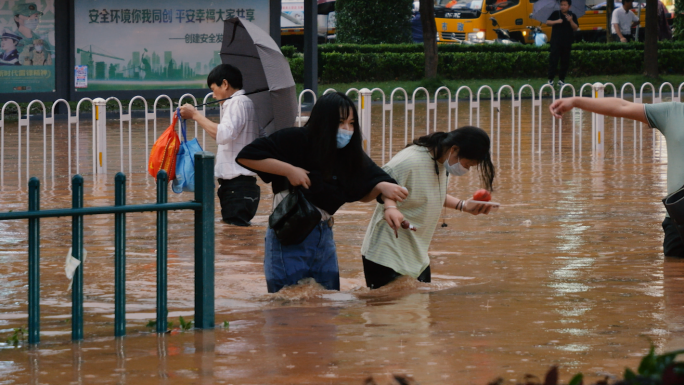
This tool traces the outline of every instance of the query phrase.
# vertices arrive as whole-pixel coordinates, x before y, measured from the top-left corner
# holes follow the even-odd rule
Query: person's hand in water
[[[309,171],[303,169],[298,167],[292,166],[292,167],[286,176],[292,186],[301,186],[306,189],[310,189],[311,183],[309,177],[308,178]]]
[[[388,199],[392,200],[396,202],[401,202],[408,197],[408,189],[393,183],[385,182],[380,182],[377,186],[383,196],[383,199]]]

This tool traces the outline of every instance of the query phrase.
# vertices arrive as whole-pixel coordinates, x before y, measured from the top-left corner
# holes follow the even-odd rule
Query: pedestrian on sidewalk
[[[573,0],[560,0],[560,11],[554,11],[549,17],[546,24],[552,27],[550,46],[548,80],[548,84],[553,85],[554,79],[557,73],[559,78],[558,87],[562,87],[565,83],[565,79],[568,71],[571,55],[571,48],[574,41],[574,34],[579,27],[577,17],[569,10]],[[558,70],[559,60],[560,62],[560,69]]]

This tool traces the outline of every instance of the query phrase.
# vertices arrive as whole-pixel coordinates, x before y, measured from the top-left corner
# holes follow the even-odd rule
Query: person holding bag
[[[260,191],[255,174],[235,163],[235,156],[245,146],[258,137],[259,129],[254,104],[243,89],[243,78],[239,69],[229,64],[221,64],[212,69],[207,78],[207,84],[212,91],[214,99],[220,100],[230,98],[221,102],[220,120],[218,124],[208,119],[191,104],[185,104],[181,107],[180,112],[182,119],[194,119],[218,144],[215,169],[215,175],[218,179],[219,185],[217,194],[220,201],[222,218],[225,223],[238,226],[251,226],[250,222],[257,212],[260,196]]]
[[[317,101],[305,126],[282,129],[267,137],[258,139],[242,149],[236,160],[242,166],[257,173],[264,182],[272,184],[274,196],[273,204],[274,210],[268,224],[281,226],[289,219],[283,217],[283,212],[290,211],[281,206],[304,200],[315,208],[320,216],[306,214],[306,208],[296,209],[298,216],[316,219],[313,228],[301,242],[290,244],[286,238],[282,239],[270,225],[266,234],[264,268],[269,293],[274,293],[305,278],[312,278],[328,290],[339,290],[340,286],[337,258],[332,228],[333,224],[332,216],[344,203],[358,201],[368,202],[374,199],[384,199],[387,204],[395,204],[408,196],[408,191],[399,185],[364,153],[357,111],[352,100],[342,93],[330,93],[323,96]]]
[[[466,126],[447,133],[437,132],[419,138],[393,158],[382,168],[400,184],[408,188],[411,193],[407,199],[397,204],[378,204],[365,235],[361,250],[365,279],[368,287],[374,289],[384,286],[403,275],[411,276],[422,282],[431,282],[430,260],[428,254],[429,246],[439,220],[440,212],[447,208],[476,215],[489,213],[491,206],[459,199],[447,194],[448,175],[463,176],[472,168],[478,168],[485,188],[491,191],[495,172],[490,156],[490,139],[485,131],[476,127]],[[415,231],[402,231],[400,227],[405,218]],[[399,216],[395,222],[383,221],[389,213]]]

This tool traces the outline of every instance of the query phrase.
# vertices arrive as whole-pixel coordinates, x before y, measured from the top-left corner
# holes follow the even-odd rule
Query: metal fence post
[[[604,159],[605,155],[604,150],[604,142],[605,138],[604,131],[604,122],[605,120],[604,115],[592,113],[592,130],[593,134],[592,145],[593,153],[596,159]],[[604,97],[604,93],[605,85],[598,82],[592,85],[593,91],[594,91],[593,95],[595,99],[602,98]]]
[[[74,215],[72,218],[72,256],[81,262],[74,274],[72,286],[72,340],[81,340],[83,337],[83,271],[84,267],[83,262],[83,215]],[[72,208],[83,208],[83,178],[79,175],[72,177]]]
[[[161,210],[157,212],[157,317],[156,332],[161,333],[166,332],[167,328],[167,275],[168,221],[168,211]],[[165,170],[160,170],[157,175],[157,203],[167,203],[168,195],[168,176]]]
[[[125,252],[126,242],[126,234],[125,213],[115,214],[115,313],[115,337],[124,336],[126,333],[125,307],[126,301],[126,262]],[[115,206],[126,206],[126,176],[120,172],[115,175]]]
[[[214,288],[215,233],[214,228],[214,161],[215,155],[209,152],[204,151],[195,153],[195,201],[202,204],[202,208],[195,211],[195,324],[197,328],[206,329],[215,327]]]
[[[40,226],[38,218],[28,219],[28,245],[29,249],[28,262],[28,336],[29,344],[35,344],[40,342],[40,268],[39,264],[40,260]],[[29,211],[39,211],[40,183],[37,178],[33,177],[29,181]]]
[[[94,114],[96,121],[96,127],[93,128],[93,134],[96,139],[96,173],[101,174],[106,173],[107,169],[107,152],[106,129],[106,101],[100,97],[93,100],[93,104],[95,109]]]
[[[371,148],[371,99],[372,91],[367,88],[362,88],[359,92],[361,100],[360,103],[361,111],[359,111],[360,117],[359,116],[362,134],[363,142],[363,147],[367,154],[370,154]],[[429,94],[428,96],[428,103],[429,101]]]

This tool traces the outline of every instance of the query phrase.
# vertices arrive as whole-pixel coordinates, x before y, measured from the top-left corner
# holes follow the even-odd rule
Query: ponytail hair
[[[472,126],[464,126],[450,132],[436,132],[419,138],[413,141],[412,145],[415,145],[428,148],[435,161],[443,157],[452,146],[459,146],[459,157],[472,160],[478,161],[478,168],[481,180],[487,190],[493,191],[493,181],[495,177],[495,171],[490,154],[490,139],[487,133],[480,128]]]

